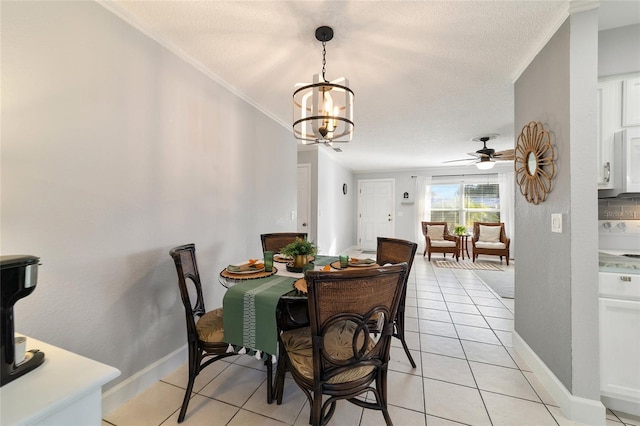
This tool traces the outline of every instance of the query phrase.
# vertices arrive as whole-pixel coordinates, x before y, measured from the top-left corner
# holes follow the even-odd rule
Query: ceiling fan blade
[[[447,163],[458,162],[465,161],[472,162],[476,161],[476,160],[472,158],[468,158],[466,159],[461,159],[445,161],[442,163]]]
[[[499,151],[497,152],[493,155],[494,159],[498,160],[507,161],[511,161],[515,159],[515,150],[513,149],[509,149],[507,150]]]

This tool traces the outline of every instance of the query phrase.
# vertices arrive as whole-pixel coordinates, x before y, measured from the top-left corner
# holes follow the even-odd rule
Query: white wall
[[[338,254],[354,245],[355,233],[356,202],[357,198],[356,187],[351,171],[337,163],[321,146],[318,150],[318,179],[317,196],[318,210],[317,223],[318,234],[317,243],[321,254]],[[343,184],[347,184],[347,194],[343,194]]]
[[[420,228],[421,218],[416,217],[416,205],[415,201],[419,195],[416,192],[416,180],[411,176],[426,176],[430,177],[445,176],[457,176],[484,175],[485,171],[480,171],[473,165],[459,167],[449,167],[429,168],[403,171],[387,172],[379,172],[359,173],[355,174],[356,181],[363,179],[376,179],[391,178],[395,179],[395,192],[396,196],[395,205],[396,216],[395,221],[395,237],[398,238],[416,242],[418,245],[418,252],[422,253],[425,243]],[[509,172],[513,171],[513,163],[509,162],[505,162],[495,166],[491,173]],[[404,192],[409,192],[414,201],[414,204],[402,204],[402,197]],[[515,255],[512,251],[511,256]]]
[[[310,241],[317,242],[317,235],[318,198],[317,190],[318,186],[318,162],[319,162],[317,150],[318,146],[313,149],[308,149],[298,150],[297,157],[298,164],[310,164],[311,173],[310,171],[311,177],[309,185],[310,203],[308,227],[308,238]]]
[[[307,163],[311,165],[311,180],[310,187],[311,199],[309,233],[309,239],[316,243],[321,254],[336,255],[355,245],[356,197],[355,183],[352,172],[337,161],[328,147],[318,145],[303,147],[298,153],[298,164]],[[348,188],[347,195],[343,194],[342,187],[346,183]]]
[[[184,313],[178,294],[176,273],[168,252],[174,245],[195,242],[209,309],[221,304],[224,289],[217,281],[217,274],[227,263],[260,254],[260,232],[296,229],[288,213],[296,208],[296,145],[289,130],[275,122],[95,2],[2,2],[1,244],[3,254],[31,254],[41,257],[38,286],[32,295],[17,302],[15,309],[17,331],[119,368],[123,374],[107,389],[186,344]]]

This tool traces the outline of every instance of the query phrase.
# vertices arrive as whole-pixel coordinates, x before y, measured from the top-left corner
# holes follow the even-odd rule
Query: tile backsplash
[[[637,197],[625,198],[614,198],[598,199],[598,220],[640,220],[640,193]]]

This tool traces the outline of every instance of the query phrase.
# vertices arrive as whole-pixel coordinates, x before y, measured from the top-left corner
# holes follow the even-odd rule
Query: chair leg
[[[193,342],[189,344],[189,363],[188,382],[183,400],[182,406],[179,415],[178,419],[178,423],[181,423],[184,419],[190,399],[194,384],[196,376],[198,375],[198,365],[200,361],[198,354],[199,349],[197,347],[197,343]]]
[[[404,312],[399,312],[396,319],[396,336],[401,342],[405,352],[412,366],[412,368],[416,368],[416,364],[412,357],[404,337]]]
[[[320,426],[321,422],[322,400],[322,393],[320,392],[314,391],[313,400],[311,407],[310,420],[309,424],[313,426]]]
[[[276,370],[275,385],[274,392],[276,400],[277,405],[281,405],[282,402],[285,376],[287,368],[285,364],[286,362],[285,356],[282,348],[281,347],[280,355],[277,366]]]
[[[387,426],[394,426],[388,411],[387,400],[387,377],[386,370],[380,374],[376,383],[376,388],[377,392],[374,392],[374,395],[379,406],[380,406]]]

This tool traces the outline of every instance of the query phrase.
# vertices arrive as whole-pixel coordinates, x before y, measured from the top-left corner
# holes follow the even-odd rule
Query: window
[[[436,183],[431,185],[431,221],[440,221],[449,223],[451,233],[456,225],[464,225],[469,231],[472,227],[474,222],[500,222],[500,208],[499,185],[495,183],[458,183],[452,184],[444,183],[440,184]]]

